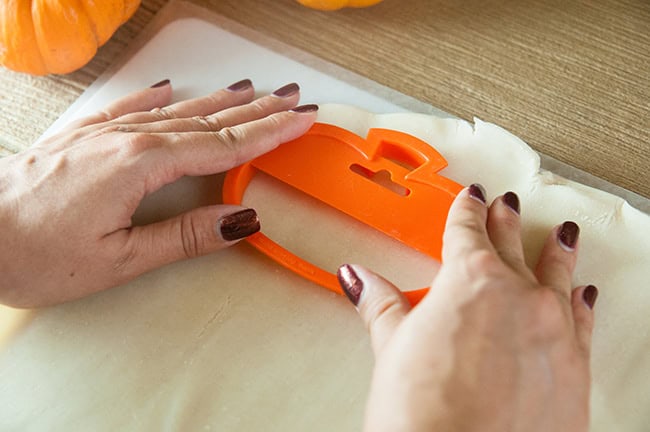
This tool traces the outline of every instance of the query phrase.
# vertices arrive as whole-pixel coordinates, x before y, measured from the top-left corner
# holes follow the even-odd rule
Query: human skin
[[[571,287],[571,278],[576,261],[578,230],[570,221],[552,229],[534,272],[524,264],[517,196],[505,193],[487,207],[482,189],[474,185],[460,193],[450,211],[444,239],[443,258],[428,295],[413,309],[394,285],[361,266],[343,265],[338,278],[369,329],[376,360],[367,406],[365,431],[587,431],[589,418],[590,348],[596,287]],[[253,102],[254,88],[244,80],[206,97],[170,105],[171,85],[166,81],[117,101],[102,112],[72,124],[57,135],[21,153],[0,160],[0,224],[3,228],[3,240],[0,244],[0,302],[17,307],[39,307],[73,300],[126,282],[143,273],[174,261],[202,255],[233,244],[260,228],[254,210],[236,206],[217,205],[195,209],[171,219],[145,226],[133,226],[130,220],[143,197],[185,175],[206,175],[224,171],[305,133],[315,120],[315,106],[295,107],[300,96],[296,85],[289,85]]]
[[[51,305],[79,298],[126,282],[141,274],[174,261],[203,255],[230,245],[260,229],[255,210],[233,205],[216,205],[198,208],[168,220],[144,226],[133,226],[131,219],[143,197],[184,176],[200,176],[223,172],[304,134],[315,121],[317,105],[297,106],[300,88],[295,83],[283,86],[270,95],[254,100],[254,87],[247,79],[206,96],[169,105],[173,91],[170,82],[166,80],[117,101],[101,112],[71,124],[63,131],[23,152],[0,159],[0,223],[3,238],[0,247],[0,304],[29,308]]]
[[[597,289],[591,285],[572,288],[571,281],[577,255],[578,227],[572,221],[555,226],[548,237],[534,272],[525,265],[521,238],[518,197],[511,192],[496,198],[490,206],[486,205],[482,188],[473,184],[461,192],[451,207],[445,232],[441,265],[426,296],[414,309],[394,285],[369,270],[357,265],[343,265],[338,273],[342,288],[355,305],[369,330],[376,361],[367,405],[364,430],[369,432],[398,431],[509,431],[536,432],[587,431],[589,423],[590,349]]]

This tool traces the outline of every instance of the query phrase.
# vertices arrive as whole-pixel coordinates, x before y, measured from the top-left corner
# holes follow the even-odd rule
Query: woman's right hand
[[[498,198],[488,207],[481,186],[473,185],[461,192],[451,208],[444,237],[443,262],[426,297],[413,309],[394,285],[360,266],[343,265],[339,270],[339,280],[369,329],[376,361],[366,413],[366,431],[541,431],[587,431],[589,422],[590,348],[594,316],[592,310],[598,291],[591,285],[572,289],[572,274],[576,263],[578,228],[572,221],[556,226],[547,240],[534,272],[525,265],[521,238],[518,197],[510,192]]]
[[[98,113],[75,122],[59,133],[20,153],[0,159],[0,225],[3,229],[0,250],[0,303],[18,307],[41,307],[77,299],[126,282],[146,272],[178,260],[204,255],[229,246],[258,230],[260,226],[256,211],[239,206],[217,204],[196,208],[168,219],[147,225],[133,225],[132,217],[145,196],[184,176],[201,176],[224,172],[304,134],[316,120],[318,106],[311,105],[296,106],[300,97],[299,87],[295,82],[282,87],[271,94],[256,99],[252,81],[245,79],[205,96],[170,104],[173,89],[167,80],[119,99]]]

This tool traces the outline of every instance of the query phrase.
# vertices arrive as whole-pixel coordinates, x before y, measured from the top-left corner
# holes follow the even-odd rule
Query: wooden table
[[[646,0],[592,1],[531,0],[481,1],[387,0],[373,8],[325,13],[304,8],[292,0],[216,0],[196,2],[226,16],[460,117],[471,120],[473,116],[501,125],[526,141],[535,149],[650,198],[650,121],[650,3]],[[6,154],[26,148],[102,73],[166,2],[162,0],[144,0],[136,15],[114,35],[85,68],[65,76],[33,77],[0,69],[0,153]]]

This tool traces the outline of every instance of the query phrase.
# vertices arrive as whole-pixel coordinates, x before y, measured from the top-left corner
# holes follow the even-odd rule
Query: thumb
[[[121,266],[127,277],[133,277],[172,262],[207,254],[231,245],[242,239],[259,231],[260,227],[259,219],[255,210],[233,205],[216,205],[195,209],[170,219],[144,226],[133,227],[127,232],[125,251],[120,255],[128,257]]]
[[[394,285],[378,275],[360,266],[345,264],[339,268],[337,275],[343,291],[356,307],[369,332],[374,353],[377,358],[382,349],[393,334],[410,309],[410,304],[401,291]]]

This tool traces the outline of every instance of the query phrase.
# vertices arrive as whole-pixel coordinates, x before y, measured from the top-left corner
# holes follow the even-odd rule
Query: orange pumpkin
[[[300,3],[305,6],[315,9],[324,10],[326,11],[335,10],[347,7],[361,8],[374,5],[378,3],[383,0],[296,0]]]
[[[105,1],[83,0],[2,0],[0,4],[0,64],[12,70],[38,75],[53,73],[62,74],[71,72],[85,65],[95,54],[98,48],[110,38],[118,27],[128,20],[138,8],[140,0]]]

